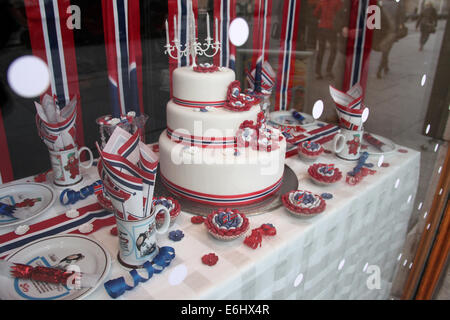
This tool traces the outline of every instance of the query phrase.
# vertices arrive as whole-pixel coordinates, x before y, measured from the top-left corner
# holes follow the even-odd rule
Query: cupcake
[[[296,216],[307,217],[311,217],[317,215],[321,213],[325,210],[326,204],[325,200],[320,196],[312,193],[308,191],[299,190],[295,190],[282,195],[282,202],[286,209],[292,214]]]
[[[152,208],[153,207],[159,204],[160,204],[164,206],[168,209],[169,209],[170,217],[170,221],[171,219],[170,225],[172,225],[180,213],[181,211],[178,201],[170,197],[159,197],[157,198],[153,198],[152,204]],[[163,225],[164,221],[164,213],[162,212],[158,212],[156,216],[156,223],[158,228]]]
[[[342,178],[342,172],[338,168],[334,167],[334,164],[329,164],[317,163],[319,164],[314,164],[309,167],[308,172],[314,182],[320,185],[330,185],[338,181]]]
[[[205,225],[212,236],[220,240],[232,240],[237,238],[244,234],[248,230],[249,226],[248,218],[242,213],[235,209],[233,210],[228,208],[226,209],[221,209],[215,210],[210,214],[207,217],[205,221]]]
[[[315,160],[324,152],[324,148],[318,143],[313,142],[309,141],[305,141],[301,143],[300,143],[297,148],[298,149],[298,153],[300,157],[306,160]]]

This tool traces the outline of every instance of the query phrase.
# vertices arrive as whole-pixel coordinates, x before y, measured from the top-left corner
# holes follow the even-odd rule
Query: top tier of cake
[[[225,101],[229,84],[235,80],[235,75],[234,71],[228,68],[221,68],[217,71],[211,72],[198,72],[194,71],[192,66],[176,68],[173,72],[173,96],[174,102],[195,107],[195,104],[199,105],[206,104],[205,105],[213,106],[216,104],[223,104]]]

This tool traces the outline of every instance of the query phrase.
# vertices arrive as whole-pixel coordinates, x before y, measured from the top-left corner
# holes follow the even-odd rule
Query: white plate
[[[370,155],[380,155],[390,153],[396,150],[395,142],[394,144],[390,139],[374,134],[371,133],[372,136],[377,139],[384,143],[383,149],[382,151],[377,148],[373,146],[367,141],[363,138],[363,144],[368,145],[367,149],[361,149],[360,153],[361,152],[367,151]]]
[[[12,217],[4,215],[0,215],[0,227],[12,226],[32,219],[43,213],[51,207],[56,199],[56,196],[52,188],[44,184],[32,183],[18,183],[4,186],[0,188],[0,202],[5,203],[9,205],[13,205],[27,199],[41,198],[41,200],[37,202],[31,207],[17,208],[12,215]]]
[[[59,265],[62,268],[68,264],[59,262],[70,255],[82,254],[83,258],[71,263],[79,267],[79,272],[98,275],[98,280],[95,287],[69,290],[66,286],[60,285],[56,285],[28,280],[0,277],[0,300],[4,299],[25,300],[66,300],[81,299],[87,296],[103,283],[110,270],[111,259],[109,253],[96,241],[88,237],[77,235],[57,235],[37,240],[19,249],[7,257],[5,260],[20,263],[34,265],[40,264],[41,265],[55,267]]]
[[[314,124],[315,120],[312,116],[301,112],[299,112],[305,119],[300,123],[299,121],[292,116],[292,111],[274,111],[276,112],[271,112],[269,115],[269,121],[274,124],[281,126],[290,127],[295,127],[299,126],[306,127]]]

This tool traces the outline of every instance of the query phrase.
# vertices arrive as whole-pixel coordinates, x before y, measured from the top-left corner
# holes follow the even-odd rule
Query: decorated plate
[[[0,277],[0,299],[29,300],[66,300],[81,299],[87,296],[103,283],[109,272],[111,261],[109,253],[96,241],[88,237],[77,235],[58,235],[40,239],[29,244],[19,249],[7,257],[6,260],[17,263],[55,267],[66,269],[69,264],[72,264],[71,271],[78,267],[80,272],[93,275],[99,279],[93,288],[71,289],[64,285],[57,285],[23,279],[16,279]]]
[[[52,206],[56,198],[56,196],[52,189],[47,185],[35,183],[23,183],[19,184],[6,185],[0,188],[0,227],[12,226],[32,219],[43,213]]]
[[[379,155],[393,152],[396,148],[395,144],[389,139],[375,134],[364,133],[362,142],[362,146],[367,146],[362,148],[361,152],[366,151],[371,155]]]
[[[297,112],[305,119],[301,120],[294,118],[291,111],[276,111],[269,114],[269,125],[275,125],[275,127],[280,126],[291,127],[295,127],[300,126],[305,127],[313,125],[315,123],[315,119],[311,115],[300,112]]]

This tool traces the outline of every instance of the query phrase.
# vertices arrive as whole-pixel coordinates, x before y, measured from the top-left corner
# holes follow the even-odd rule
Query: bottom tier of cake
[[[249,148],[238,148],[236,153],[234,148],[223,149],[219,148],[215,149],[184,145],[173,141],[168,138],[166,131],[160,135],[159,144],[160,159],[159,163],[161,178],[168,189],[175,194],[202,203],[218,206],[227,206],[248,204],[260,201],[276,192],[280,187],[283,175],[286,146],[285,140],[281,140],[279,149],[270,152],[253,150]]]

